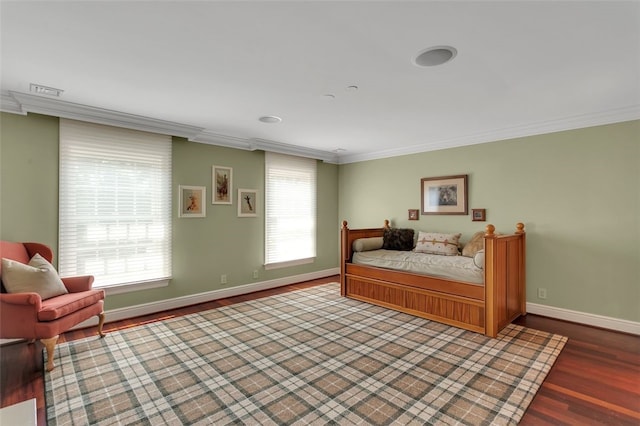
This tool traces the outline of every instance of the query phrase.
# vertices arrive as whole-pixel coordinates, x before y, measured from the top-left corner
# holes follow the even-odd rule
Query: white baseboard
[[[325,270],[266,281],[264,281],[216,290],[164,300],[127,307],[110,310],[105,311],[106,322],[116,321],[155,313],[188,306],[211,301],[279,287],[296,283],[337,275],[341,272],[338,267]],[[77,325],[73,329],[95,326],[98,322],[96,316]]]
[[[638,335],[640,335],[640,323],[632,321],[603,316],[544,305],[532,303],[526,303],[527,312],[529,313],[557,319],[618,331]]]

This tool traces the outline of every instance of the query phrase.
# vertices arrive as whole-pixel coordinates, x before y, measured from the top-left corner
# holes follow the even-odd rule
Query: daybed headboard
[[[389,220],[385,219],[383,228],[374,228],[350,230],[348,227],[348,222],[343,219],[341,230],[341,242],[340,259],[341,279],[342,283],[341,288],[341,294],[344,290],[344,284],[346,269],[346,262],[350,261],[353,251],[353,243],[356,239],[372,237],[382,237],[385,229],[390,227]]]
[[[382,237],[385,229],[390,229],[390,221],[385,219],[383,228],[378,228],[358,229],[352,230],[348,228],[348,222],[343,219],[341,233],[341,239],[342,249],[340,253],[347,254],[341,259],[342,263],[351,259],[353,249],[352,249],[354,241],[360,238],[378,237]]]

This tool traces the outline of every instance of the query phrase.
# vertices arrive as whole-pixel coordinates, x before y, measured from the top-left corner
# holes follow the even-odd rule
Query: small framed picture
[[[251,189],[238,189],[238,217],[257,217],[257,190]]]
[[[231,167],[212,165],[212,204],[232,204],[232,176],[233,170]]]
[[[184,218],[200,218],[206,216],[206,187],[202,186],[189,186],[179,185],[179,217]]]
[[[419,209],[409,209],[408,212],[408,220],[419,220]]]
[[[472,209],[472,221],[486,221],[486,209]]]

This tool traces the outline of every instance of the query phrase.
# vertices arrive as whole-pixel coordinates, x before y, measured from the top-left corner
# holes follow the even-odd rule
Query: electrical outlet
[[[220,283],[222,284],[226,284],[227,282],[227,276],[228,275],[224,274],[222,275],[221,275],[220,279]]]
[[[258,270],[254,270],[253,273],[253,278],[256,279],[259,277]]]
[[[546,299],[547,297],[547,289],[545,288],[538,288],[538,298],[541,299]]]

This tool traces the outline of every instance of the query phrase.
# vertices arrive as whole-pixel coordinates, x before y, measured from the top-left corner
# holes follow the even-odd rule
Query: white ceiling
[[[27,106],[30,82],[63,89],[61,110],[86,107],[193,126],[190,140],[242,147],[296,146],[302,151],[327,153],[327,158],[344,163],[640,118],[640,1],[604,1],[441,1],[330,1],[68,2],[14,2],[1,0],[1,85],[4,110],[39,112]],[[451,45],[459,51],[453,61],[439,67],[419,68],[411,60],[422,49],[440,45]],[[264,124],[257,120],[262,115],[278,115],[283,121],[278,124]],[[359,90],[346,90],[354,84]]]

